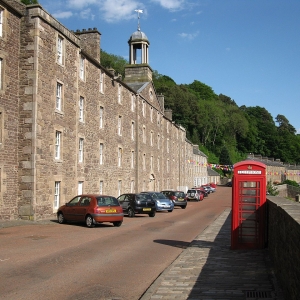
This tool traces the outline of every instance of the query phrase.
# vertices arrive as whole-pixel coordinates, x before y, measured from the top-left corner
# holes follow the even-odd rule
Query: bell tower
[[[140,24],[139,20],[140,18],[139,14],[143,12],[142,10],[135,10],[138,14],[138,26],[137,30],[131,35],[128,41],[129,47],[129,64],[125,68],[125,75],[124,82],[128,83],[141,82],[152,82],[152,70],[148,64],[149,62],[149,52],[148,50],[150,43],[145,33],[140,30]]]

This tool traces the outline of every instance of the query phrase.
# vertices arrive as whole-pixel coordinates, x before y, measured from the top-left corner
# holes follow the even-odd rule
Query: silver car
[[[146,192],[141,192],[142,195],[144,193],[150,195],[151,197],[155,202],[156,207],[156,211],[165,211],[172,212],[174,208],[174,203],[162,193],[153,191],[150,191]]]

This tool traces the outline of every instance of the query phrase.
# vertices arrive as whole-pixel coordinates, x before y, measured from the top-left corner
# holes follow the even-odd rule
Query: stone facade
[[[280,183],[284,181],[285,180],[291,180],[300,183],[300,166],[294,165],[285,164],[278,159],[270,158],[259,155],[249,154],[247,158],[247,159],[259,161],[265,164],[267,168],[266,167],[267,173],[267,181],[271,181],[273,183]]]
[[[134,66],[136,81],[132,80],[132,75],[129,70],[130,80],[124,81],[113,72],[102,67],[100,59],[100,33],[96,28],[74,32],[70,31],[50,15],[39,5],[24,6],[17,0],[0,0],[0,8],[3,14],[3,26],[0,41],[1,75],[0,106],[0,189],[0,219],[10,219],[25,218],[34,220],[54,216],[59,205],[63,204],[79,193],[101,193],[116,196],[124,192],[138,192],[144,190],[158,190],[192,186],[207,183],[207,157],[194,145],[187,141],[185,129],[172,121],[170,112],[165,116],[163,95],[156,95],[152,81],[138,80],[138,74],[144,74],[146,69],[151,71],[150,66],[143,64]],[[128,70],[134,69],[128,65]]]
[[[19,203],[18,190],[18,171],[19,167],[18,154],[19,113],[18,109],[19,105],[19,58],[20,44],[21,16],[24,12],[24,7],[15,1],[10,1],[6,2],[0,2],[1,23],[0,46],[0,128],[0,214],[0,219],[9,219],[18,215],[18,207]]]

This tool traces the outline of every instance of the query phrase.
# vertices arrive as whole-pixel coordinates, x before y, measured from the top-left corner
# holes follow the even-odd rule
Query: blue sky
[[[274,118],[279,114],[284,115],[300,134],[300,0],[150,0],[146,1],[128,0],[39,0],[40,4],[51,14],[70,30],[97,28],[101,33],[101,48],[109,53],[121,56],[128,60],[128,39],[137,28],[138,21],[136,9],[144,10],[140,16],[140,27],[150,40],[149,55],[149,63],[153,70],[170,77],[178,84],[187,84],[197,80],[211,87],[216,94],[223,94],[234,100],[238,106],[264,106]]]

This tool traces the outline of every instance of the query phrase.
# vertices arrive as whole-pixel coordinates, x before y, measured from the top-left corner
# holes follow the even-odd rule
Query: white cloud
[[[124,20],[128,20],[133,18],[137,18],[135,11],[137,9],[143,9],[144,5],[136,0],[68,0],[67,6],[76,10],[82,10],[87,7],[87,9],[78,14],[83,18],[95,17],[95,10],[98,11],[99,16],[108,22],[116,22]],[[90,13],[93,12],[93,14]]]
[[[159,4],[163,7],[170,10],[179,10],[184,8],[184,4],[185,0],[152,0],[152,2],[155,2]]]
[[[80,17],[83,19],[89,19],[94,20],[95,15],[91,13],[93,12],[92,11],[89,7],[88,9],[82,10],[80,13]]]
[[[73,13],[70,11],[63,11],[59,12],[53,13],[53,17],[60,19],[65,19],[69,18],[73,16]]]
[[[144,7],[141,6],[143,5],[138,2],[134,0],[104,0],[100,9],[100,10],[104,12],[104,19],[108,22],[112,22],[124,20],[128,20],[133,18],[137,18],[137,16],[135,12],[136,9],[140,9]]]
[[[102,1],[100,0],[101,1],[93,0],[68,0],[67,3],[68,6],[73,8],[76,9],[81,9],[92,4],[97,4],[101,5]]]
[[[197,33],[179,33],[179,36],[186,39],[192,40],[198,36],[199,32],[195,32]]]

